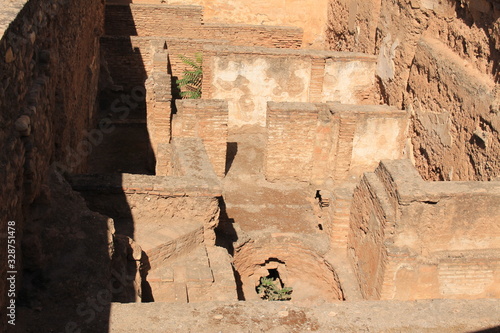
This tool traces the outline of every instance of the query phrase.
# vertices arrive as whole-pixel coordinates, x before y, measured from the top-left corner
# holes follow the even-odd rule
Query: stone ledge
[[[446,181],[426,182],[420,176],[409,160],[383,160],[380,164],[379,168],[376,172],[379,176],[391,180],[391,186],[393,191],[397,192],[397,196],[400,203],[405,203],[415,201],[428,201],[437,202],[443,199],[460,196],[498,196],[500,201],[500,182]]]
[[[500,307],[500,299],[484,299],[471,301],[457,300],[399,301],[369,301],[332,303],[314,307],[302,307],[292,302],[268,302],[262,301],[248,302],[211,302],[186,304],[170,303],[146,303],[126,304],[112,303],[111,310],[109,332],[148,332],[152,333],[169,331],[174,332],[302,332],[310,331],[323,332],[358,332],[362,331],[377,332],[469,332],[493,328],[500,329],[500,319],[497,312]]]
[[[169,8],[174,9],[193,10],[197,10],[202,11],[203,7],[202,6],[192,5],[181,5],[161,4],[162,3],[156,4],[143,4],[145,3],[137,4],[132,3],[128,4],[115,3],[111,3],[107,2],[105,6],[129,7],[142,8],[140,7],[155,8]]]
[[[79,175],[71,176],[69,181],[75,191],[93,191],[105,193],[147,194],[165,197],[203,196],[212,197],[218,197],[222,195],[221,187],[213,182],[202,180],[198,178],[186,176],[175,177],[126,174],[103,174],[99,175]]]
[[[217,23],[203,23],[202,26],[208,28],[214,27],[215,28],[225,27],[230,28],[254,28],[260,30],[274,31],[277,30],[287,30],[294,33],[301,32],[303,33],[303,29],[299,27],[286,26],[272,25],[267,25],[245,24],[239,24],[231,23],[233,24]]]
[[[372,55],[363,53],[347,52],[324,51],[320,50],[298,49],[285,49],[261,47],[236,46],[214,45],[206,45],[203,50],[220,54],[225,53],[228,55],[244,54],[253,55],[273,55],[304,56],[308,56],[312,58],[330,58],[339,61],[352,61],[354,60],[358,61],[377,62],[377,57]]]

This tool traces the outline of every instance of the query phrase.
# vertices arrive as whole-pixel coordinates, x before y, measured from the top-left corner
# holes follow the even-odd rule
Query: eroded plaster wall
[[[435,39],[423,38],[419,42],[408,82],[408,97],[412,102],[407,106],[413,115],[413,121],[410,129],[411,141],[416,164],[420,172],[426,179],[441,180],[489,180],[500,174],[500,118],[494,106],[499,100],[499,84],[495,85],[489,77],[469,67],[467,62],[448,49],[443,48],[441,43]],[[447,98],[434,98],[441,95]]]
[[[414,155],[417,168],[424,178],[430,180],[489,180],[499,176],[499,127],[498,122],[499,78],[500,8],[497,2],[485,0],[469,1],[406,0],[402,1],[385,0],[360,1],[356,0],[331,0],[327,36],[330,49],[340,51],[365,51],[379,56],[377,73],[383,98],[388,104],[414,111],[408,148]]]
[[[229,106],[229,126],[234,127],[252,124],[266,126],[266,105],[267,101],[282,102],[321,102],[332,101],[355,104],[369,104],[377,101],[374,76],[375,68],[375,58],[366,54],[328,52],[304,50],[290,50],[228,46],[206,46],[204,50],[203,98],[227,99]]]
[[[32,236],[37,240],[36,225],[28,216],[32,204],[41,193],[42,185],[47,179],[49,166],[57,162],[62,171],[76,172],[85,170],[89,146],[84,132],[93,126],[100,63],[99,48],[99,38],[102,31],[104,7],[101,1],[90,0],[83,7],[79,1],[32,1],[27,2],[21,11],[2,11],[3,19],[11,24],[3,30],[0,46],[0,174],[3,184],[0,190],[0,233],[4,241],[7,234],[7,221],[16,221],[17,271],[22,272],[21,260],[23,236],[35,232]],[[0,268],[0,288],[2,309],[5,299],[6,264]],[[3,263],[7,262],[6,247],[2,247],[0,252]],[[40,248],[33,247],[29,250],[36,255],[30,259],[35,261]],[[23,265],[34,264],[25,258]],[[19,274],[18,288],[22,280]]]

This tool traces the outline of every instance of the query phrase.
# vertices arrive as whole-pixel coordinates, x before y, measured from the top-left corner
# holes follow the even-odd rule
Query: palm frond
[[[203,64],[202,53],[196,53],[194,59],[191,59],[183,55],[179,55],[179,57],[184,64],[191,68],[184,70],[182,78],[177,80],[176,82],[181,92],[181,97],[194,99],[201,98],[201,91],[203,76],[203,70],[202,66]]]

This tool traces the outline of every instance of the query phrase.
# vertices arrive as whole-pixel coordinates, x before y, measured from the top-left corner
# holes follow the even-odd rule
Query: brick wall
[[[397,159],[403,156],[405,132],[407,125],[407,116],[406,112],[385,106],[349,105],[334,103],[325,104],[297,103],[275,103],[268,103],[267,119],[268,137],[265,166],[265,172],[267,180],[292,179],[322,184],[328,178],[335,180],[346,180],[350,177],[360,177],[365,171],[373,171],[381,159]]]
[[[312,168],[312,161],[316,131],[318,120],[318,109],[313,105],[302,103],[279,103],[269,102],[267,118],[268,139],[266,148],[265,171],[266,179],[272,181],[282,179],[289,179],[301,181],[309,181]]]
[[[222,40],[213,40],[181,38],[150,36],[105,36],[101,38],[102,51],[110,74],[115,84],[123,86],[125,90],[129,90],[137,86],[143,86],[146,79],[150,76],[153,69],[153,59],[156,53],[164,53],[164,60],[169,62],[164,64],[166,70],[172,76],[171,81],[172,86],[176,84],[176,80],[183,77],[184,70],[188,70],[193,69],[182,61],[180,56],[185,56],[190,59],[194,59],[197,53],[203,53],[203,45],[208,45],[227,44],[229,42]],[[172,92],[176,98],[180,98],[179,92],[175,88]]]
[[[201,138],[213,167],[217,175],[221,177],[225,176],[227,148],[227,138],[228,134],[227,123],[228,119],[227,102],[216,100],[186,100],[176,100],[177,113],[174,117],[173,124],[173,137],[197,137]]]
[[[211,45],[226,44],[229,42],[222,40],[196,39],[176,38],[162,38],[164,41],[168,51],[169,67],[169,71],[171,71],[172,79],[172,84],[176,86],[176,80],[181,79],[184,75],[184,70],[192,70],[193,68],[182,61],[181,56],[186,57],[191,60],[195,60],[197,54],[203,54],[203,47],[206,45]],[[174,98],[180,98],[180,90],[176,89],[172,91]]]
[[[372,173],[367,173],[363,178],[355,190],[350,210],[351,214],[349,226],[347,243],[348,253],[356,275],[364,299],[379,299],[382,291],[382,287],[384,283],[384,276],[387,263],[387,252],[384,244],[386,233],[386,227],[394,223],[395,215],[395,211],[390,207],[388,195],[383,192],[383,185],[379,179]],[[377,190],[381,193],[379,196],[372,194]]]
[[[106,9],[106,35],[117,36],[155,36],[197,39],[213,39],[224,40],[233,45],[250,45],[283,48],[301,48],[303,31],[299,28],[291,27],[257,25],[237,24],[227,24],[215,23],[203,24],[202,7],[196,6],[140,4],[120,5],[107,4]]]
[[[348,243],[352,262],[364,297],[376,299],[474,298],[499,297],[498,283],[500,276],[500,229],[497,222],[500,216],[500,187],[498,182],[424,182],[409,160],[382,161],[375,173],[366,173],[360,185],[356,188],[351,211],[351,221]]]
[[[42,184],[46,181],[49,165],[58,160],[60,168],[75,172],[86,170],[87,146],[83,131],[93,126],[94,110],[100,63],[99,50],[99,37],[102,31],[104,9],[101,1],[89,0],[83,7],[79,1],[44,1],[32,0],[19,12],[9,12],[12,16],[3,18],[11,24],[2,35],[0,46],[0,124],[0,178],[4,180],[0,193],[0,236],[6,238],[7,221],[15,219],[17,231],[17,261],[21,265],[21,246],[23,234],[31,233],[37,222],[26,220],[31,204],[39,194]],[[4,308],[5,297],[6,265],[0,267],[0,305]],[[0,251],[1,262],[6,262],[5,246]],[[20,288],[21,272],[16,286]],[[1,323],[5,323],[6,316],[2,316]],[[18,271],[22,272],[22,267],[18,266]]]
[[[106,36],[101,38],[101,45],[104,58],[105,59],[111,76],[115,84],[123,86],[124,90],[129,90],[137,86],[144,86],[145,81],[152,69],[152,57],[154,53],[154,48],[151,39],[146,38],[122,36]]]
[[[233,24],[204,23],[200,32],[204,39],[220,39],[229,41],[230,45],[253,46],[259,46],[277,48],[285,48],[296,49],[301,48],[303,31],[299,28],[275,26],[255,25]]]
[[[202,7],[198,6],[185,6],[179,5],[175,6],[148,4],[110,5],[106,5],[106,18],[105,35],[130,36],[154,36],[177,37],[182,36],[186,38],[197,38],[199,29],[202,22]]]

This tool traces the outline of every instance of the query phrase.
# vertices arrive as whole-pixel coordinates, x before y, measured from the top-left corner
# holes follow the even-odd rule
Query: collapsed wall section
[[[374,173],[366,173],[361,183],[355,191],[351,212],[351,224],[348,239],[349,252],[363,295],[369,299],[393,299],[468,298],[499,297],[500,265],[500,229],[497,222],[500,217],[500,187],[498,182],[424,182],[408,159],[393,161],[383,161]]]

